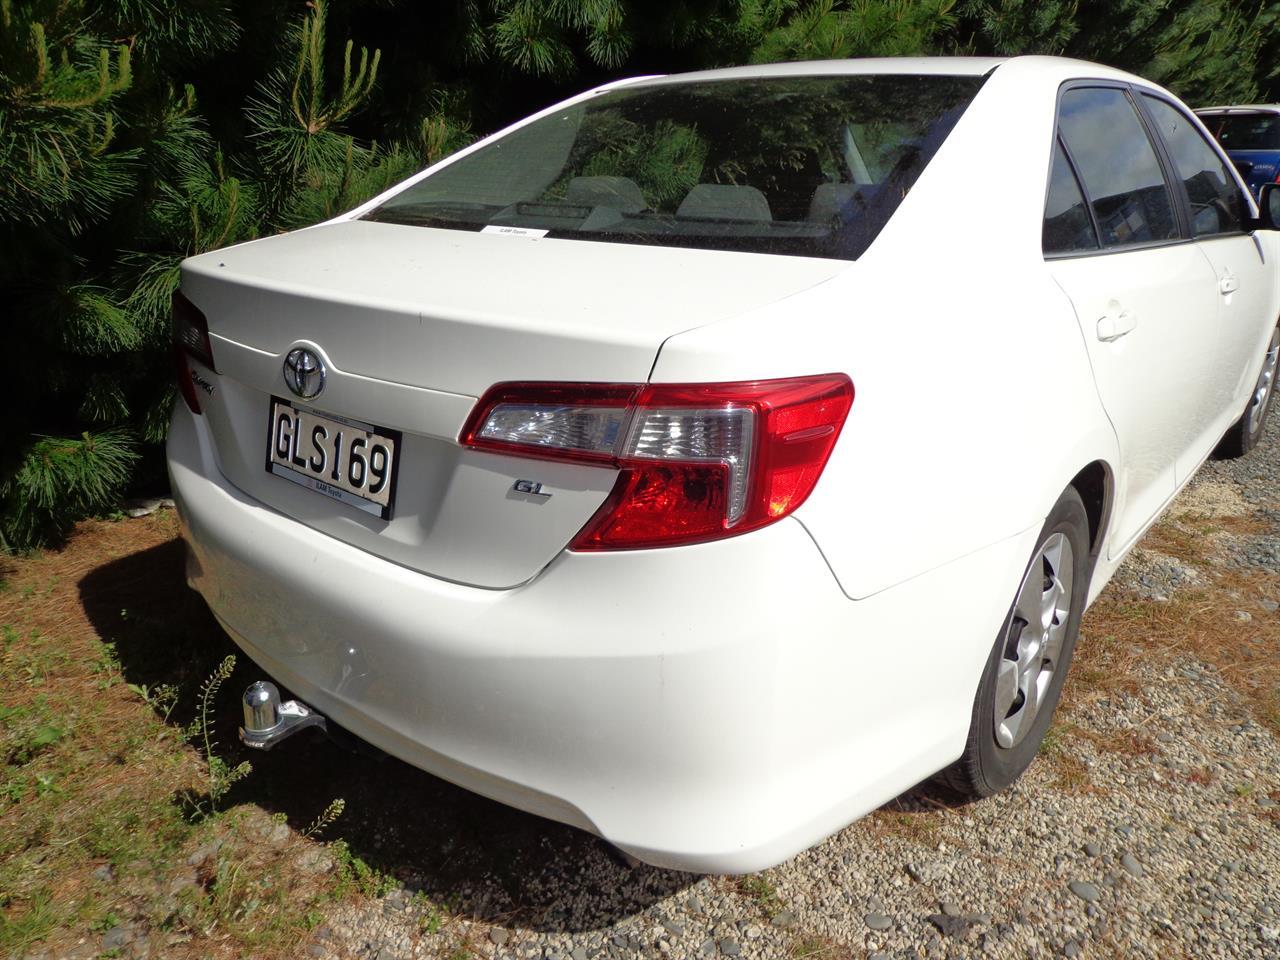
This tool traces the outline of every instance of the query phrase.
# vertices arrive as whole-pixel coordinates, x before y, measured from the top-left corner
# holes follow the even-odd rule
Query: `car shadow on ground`
[[[114,644],[126,682],[152,690],[168,684],[176,690],[178,704],[168,722],[179,728],[191,721],[201,685],[226,655],[237,654],[237,669],[219,693],[216,748],[233,764],[247,758],[255,765],[252,775],[235,788],[229,804],[252,803],[273,814],[283,814],[294,828],[303,829],[335,798],[344,798],[347,810],[327,835],[347,841],[351,853],[382,873],[472,919],[551,932],[595,930],[624,919],[698,881],[696,875],[642,866],[629,869],[609,846],[589,834],[477,796],[356,741],[343,745],[309,730],[267,755],[243,748],[234,733],[240,721],[239,692],[262,674],[233,644],[185,579],[185,547],[176,539],[95,568],[79,582],[79,594],[87,616],[103,640]],[[885,806],[896,818],[928,812],[957,802],[936,789],[920,786]]]
[[[176,539],[95,568],[78,583],[79,595],[88,618],[103,640],[114,644],[126,682],[152,690],[168,684],[177,690],[178,704],[168,721],[177,728],[190,722],[201,684],[227,654],[237,654],[237,669],[219,693],[216,727],[219,752],[233,764],[248,758],[255,771],[235,789],[227,804],[250,803],[286,816],[290,825],[303,830],[335,797],[346,800],[345,814],[325,835],[346,840],[352,854],[379,871],[473,919],[562,932],[600,928],[631,915],[697,881],[695,875],[644,867],[629,870],[606,844],[585,832],[525,813],[470,793],[366,746],[356,751],[308,730],[267,755],[241,747],[234,732],[240,721],[239,695],[246,685],[264,675],[235,647],[185,580],[185,547]],[[591,897],[574,898],[575,890],[591,890]]]

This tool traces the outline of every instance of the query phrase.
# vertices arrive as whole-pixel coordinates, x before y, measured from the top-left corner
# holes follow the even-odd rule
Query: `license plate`
[[[271,400],[266,468],[269,472],[385,520],[390,518],[393,505],[400,438],[400,432],[358,421],[299,407],[273,396]]]

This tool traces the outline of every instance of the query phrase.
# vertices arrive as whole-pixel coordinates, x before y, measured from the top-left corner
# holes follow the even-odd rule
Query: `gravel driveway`
[[[525,844],[511,875],[473,873],[447,890],[430,873],[414,878],[376,904],[335,910],[306,946],[309,956],[391,958],[488,956],[521,958],[730,957],[933,958],[1018,957],[1280,958],[1280,751],[1272,728],[1256,720],[1252,702],[1219,669],[1197,658],[1179,630],[1178,597],[1225,594],[1230,610],[1221,628],[1250,656],[1276,658],[1280,588],[1280,432],[1275,421],[1263,445],[1244,461],[1208,464],[1088,615],[1068,703],[1029,774],[1006,795],[961,807],[930,787],[919,788],[779,867],[745,878],[697,877],[619,864],[599,842],[521,814],[511,814],[539,839]],[[1111,623],[1147,623],[1155,623],[1142,646],[1114,641]],[[1199,551],[1195,562],[1160,549],[1167,543],[1188,543]],[[483,827],[466,840],[501,847],[507,827],[486,838]],[[1099,674],[1098,664],[1123,664],[1124,683]],[[457,791],[456,804],[483,803]]]

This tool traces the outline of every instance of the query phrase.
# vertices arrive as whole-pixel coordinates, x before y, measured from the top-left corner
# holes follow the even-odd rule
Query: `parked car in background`
[[[1280,104],[1204,108],[1196,112],[1227,153],[1255,195],[1264,184],[1280,182]]]
[[[189,579],[239,646],[301,700],[279,724],[266,688],[253,688],[244,735],[264,747],[310,709],[392,754],[481,794],[595,832],[641,860],[671,868],[740,873],[778,863],[935,773],[967,796],[984,797],[1011,784],[1033,760],[1062,690],[1082,615],[1133,545],[1214,449],[1239,455],[1256,444],[1272,401],[1280,339],[1280,247],[1274,189],[1261,212],[1223,153],[1175,96],[1137,77],[1089,63],[1034,57],[808,62],[616,81],[554,106],[443,161],[356,210],[320,225],[186,260],[174,312],[184,400],[174,414],[167,455],[189,553]]]

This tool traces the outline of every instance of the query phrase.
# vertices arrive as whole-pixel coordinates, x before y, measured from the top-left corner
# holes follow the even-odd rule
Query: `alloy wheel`
[[[1258,430],[1276,380],[1278,361],[1280,361],[1280,327],[1277,327],[1270,340],[1261,373],[1257,382],[1249,410],[1248,430],[1251,435]]]
[[[999,664],[994,701],[995,736],[999,746],[1007,749],[1015,746],[1027,735],[1048,696],[1048,691],[1058,667],[1071,611],[1074,564],[1072,544],[1063,533],[1053,533],[1044,543],[1029,568],[1015,601],[1003,658]]]

